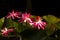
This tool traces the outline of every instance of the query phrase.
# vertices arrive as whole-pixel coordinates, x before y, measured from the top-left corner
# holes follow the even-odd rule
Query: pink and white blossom
[[[36,22],[28,23],[34,28],[43,29],[43,31],[46,25],[46,22],[43,22],[38,15],[38,20],[36,17]]]
[[[18,18],[20,18],[19,15],[20,17],[20,13],[18,12],[14,12],[14,9],[11,13],[10,11],[6,17],[7,18],[11,18],[12,16],[12,19],[15,19],[15,17]]]
[[[32,20],[30,18],[30,12],[29,14],[25,13],[23,13],[21,18],[22,19],[18,21],[21,22],[32,22]]]
[[[9,33],[13,31],[13,29],[7,29],[5,26],[5,28],[1,30],[2,34],[2,36],[5,36]]]

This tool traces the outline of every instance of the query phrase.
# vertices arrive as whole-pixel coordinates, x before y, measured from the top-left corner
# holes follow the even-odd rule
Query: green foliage
[[[59,23],[55,23],[57,24],[55,25],[57,30],[60,30],[60,22],[57,22]]]
[[[5,18],[4,17],[0,19],[0,30],[4,22]]]
[[[4,23],[4,27],[5,26],[8,28],[13,27],[13,22],[11,18],[7,19],[5,19]]]
[[[47,15],[42,17],[46,20],[47,23],[56,23],[60,21],[60,19],[52,15]]]
[[[27,29],[30,29],[32,27],[27,23],[23,23],[25,22],[20,23],[16,22],[10,18],[9,19],[5,19],[4,26],[8,27],[6,28],[10,28],[14,27],[15,31],[19,33]]]
[[[22,23],[19,24],[19,25],[20,32],[24,32],[22,31],[33,28],[27,23],[22,22]]]
[[[23,39],[25,40],[55,40],[57,39],[49,36],[51,35],[57,30],[55,29],[60,30],[60,18],[58,18],[52,15],[46,15],[42,17],[44,18],[42,19],[45,19],[47,24],[44,30],[39,30],[39,32],[35,33],[34,31],[34,35],[33,35],[29,37],[27,36],[28,37]],[[25,22],[27,23],[21,22],[23,23],[19,23],[11,19],[12,18],[6,19],[4,17],[0,19],[0,31],[2,26],[6,26],[8,29],[12,27],[14,27],[15,30],[14,30],[13,34],[17,34],[17,35],[25,31],[25,30],[32,29],[32,31],[33,31],[32,27],[28,24],[30,23]],[[35,21],[36,16],[32,15],[29,17],[34,18]],[[1,35],[1,31],[0,33]],[[27,35],[27,34],[26,33],[26,35]]]
[[[53,15],[46,15],[42,17],[46,20],[47,24],[45,30],[48,36],[49,35],[50,35],[54,33],[54,32],[57,28],[55,27],[58,25],[56,25],[59,21],[60,23],[60,19],[56,17]]]
[[[48,24],[45,29],[46,34],[49,35],[53,34],[55,30],[56,29],[54,24]]]
[[[4,23],[5,18],[4,17],[0,19],[0,30],[1,30],[2,27]],[[1,35],[1,31],[0,31],[0,35]]]

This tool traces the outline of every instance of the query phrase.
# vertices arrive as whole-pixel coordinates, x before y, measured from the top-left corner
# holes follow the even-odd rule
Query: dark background
[[[24,12],[26,9],[26,0],[0,0],[0,17],[6,16],[8,12],[10,12],[13,8],[16,12],[17,10],[20,11]]]
[[[51,14],[56,16],[60,16],[58,12],[59,12],[58,9],[59,11],[59,7],[60,3],[54,0],[53,2],[52,0],[48,1],[44,0],[46,1],[42,0],[43,1],[37,0],[36,1],[32,0],[32,7],[33,11],[32,9],[33,15],[35,12],[36,15],[40,15],[41,16]]]
[[[32,6],[31,14],[36,15],[40,15],[41,16],[50,14],[54,15],[58,17],[60,16],[59,13],[59,2],[55,1],[47,1],[41,0],[43,1],[37,0],[31,0]],[[0,0],[0,15],[1,17],[4,16],[13,9],[16,10],[24,12],[26,11],[26,8],[27,0]]]

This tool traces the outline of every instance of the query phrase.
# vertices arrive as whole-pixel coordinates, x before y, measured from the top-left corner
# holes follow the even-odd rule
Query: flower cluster
[[[30,18],[30,13],[25,12],[25,13],[20,14],[19,12],[14,12],[14,9],[12,12],[8,13],[7,17],[6,15],[7,20],[8,18],[12,18],[14,21],[15,17],[19,19],[18,22],[20,23],[25,22],[29,23],[32,28],[33,28],[43,29],[43,31],[46,25],[46,22],[42,21],[42,18],[40,16],[36,16],[36,20],[34,21],[33,22],[31,16]],[[7,35],[8,33],[13,31],[13,29],[7,29],[5,26],[5,28],[0,31],[2,31],[2,35]]]
[[[9,33],[13,31],[12,27],[11,29],[7,29],[5,26],[1,31],[2,32],[2,36],[5,36]]]

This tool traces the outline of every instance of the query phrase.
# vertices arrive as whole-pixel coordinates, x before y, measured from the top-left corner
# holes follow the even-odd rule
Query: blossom
[[[21,22],[32,22],[32,20],[30,18],[30,12],[29,14],[25,13],[23,13],[21,18],[22,19],[18,21]]]
[[[1,30],[3,36],[6,36],[8,33],[13,31],[13,29],[7,29],[5,26],[5,28]]]
[[[37,16],[36,18],[36,22],[30,23],[29,24],[34,28],[35,27],[36,29],[36,26],[39,30],[40,28],[44,30],[45,25],[46,27],[46,22],[43,22],[41,18],[39,17],[41,16]]]
[[[21,18],[18,16],[20,16],[19,12],[14,12],[14,9],[10,14],[10,11],[6,17],[7,18],[13,17],[12,18],[13,20],[16,16],[16,18]]]

